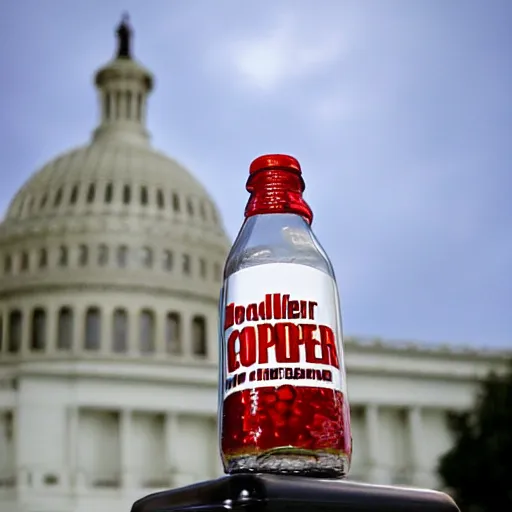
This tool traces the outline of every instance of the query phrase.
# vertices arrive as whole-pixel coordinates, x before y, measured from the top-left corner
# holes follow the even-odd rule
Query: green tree
[[[481,382],[479,390],[473,410],[469,412],[452,414],[450,418],[450,427],[455,439],[454,446],[440,458],[439,473],[446,486],[451,490],[455,500],[463,512],[495,512],[512,511],[512,361],[508,373],[500,375],[493,372]]]

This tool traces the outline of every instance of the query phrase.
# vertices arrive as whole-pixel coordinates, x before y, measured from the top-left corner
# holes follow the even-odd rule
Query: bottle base
[[[240,456],[232,459],[228,461],[225,467],[226,474],[247,473],[268,473],[286,475],[306,476],[320,478],[343,478],[347,476],[349,468],[349,461],[347,456],[324,453],[320,454],[316,453],[305,453],[301,454],[291,453],[274,453],[269,454]]]

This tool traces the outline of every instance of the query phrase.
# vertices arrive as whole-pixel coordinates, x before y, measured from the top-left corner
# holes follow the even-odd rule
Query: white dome
[[[175,224],[187,224],[190,229],[197,229],[209,232],[213,229],[220,237],[225,237],[215,205],[203,186],[185,169],[173,160],[149,147],[131,144],[130,141],[97,139],[87,146],[69,151],[49,162],[39,171],[34,174],[15,196],[8,209],[5,218],[5,222],[15,221],[18,226],[21,221],[52,221],[59,216],[74,217],[107,216],[118,216],[151,217],[156,220],[168,220]]]
[[[214,363],[216,358],[217,305],[223,264],[230,244],[216,207],[204,187],[182,166],[152,148],[145,126],[147,97],[153,86],[153,76],[132,59],[128,47],[119,50],[117,57],[95,75],[101,106],[101,121],[89,145],[65,153],[50,162],[32,176],[12,200],[0,229],[0,358],[39,357],[45,354],[69,356],[99,354],[120,357],[127,355],[193,358],[197,355]]]

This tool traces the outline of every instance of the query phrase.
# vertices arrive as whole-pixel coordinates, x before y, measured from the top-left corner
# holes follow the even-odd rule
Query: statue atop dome
[[[147,99],[153,87],[153,75],[133,58],[133,30],[130,23],[128,14],[124,13],[115,31],[117,45],[115,49],[114,58],[96,72],[95,77],[95,84],[98,90],[100,102],[101,120],[93,135],[94,140],[106,136],[125,140],[129,139],[132,143],[148,145],[149,140],[145,125],[146,121]]]
[[[131,59],[131,43],[132,31],[129,25],[129,17],[128,13],[124,13],[121,22],[117,29],[116,33],[118,38],[118,45],[117,58],[124,58]]]

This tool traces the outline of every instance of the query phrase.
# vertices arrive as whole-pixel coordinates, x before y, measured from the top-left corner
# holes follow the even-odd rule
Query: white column
[[[107,101],[109,104],[109,108],[108,106],[109,111],[108,122],[113,122],[111,121],[115,119],[115,110],[114,95],[113,91],[110,89],[106,91],[107,97]]]
[[[128,320],[128,354],[132,356],[136,356],[140,353],[139,338],[139,312],[136,308],[129,311]]]
[[[77,441],[78,430],[77,432],[78,415],[76,406],[68,408],[67,421],[67,469],[66,473],[69,479],[69,487],[73,486],[75,482],[75,475],[77,463],[77,456],[76,449],[78,444]]]
[[[177,444],[179,441],[179,423],[177,413],[173,412],[167,412],[165,420],[165,439],[166,461],[166,469],[169,476],[174,475],[179,469],[179,464],[177,448]]]
[[[31,340],[32,320],[32,308],[26,306],[21,309],[22,313],[21,338],[21,345],[18,352],[22,355],[27,355],[30,351]]]
[[[165,335],[165,312],[156,309],[155,314],[155,352],[157,357],[160,358],[165,357],[166,352]]]
[[[101,311],[102,318],[101,319],[101,335],[99,352],[105,354],[111,354],[113,351],[113,334],[112,325],[113,311],[111,306],[102,306]]]
[[[422,421],[421,408],[414,406],[408,409],[407,415],[409,435],[410,459],[412,472],[411,476],[412,484],[420,486],[423,479],[423,465],[422,446],[424,441],[422,429]]]
[[[74,489],[81,490],[85,489],[87,483],[87,479],[91,475],[86,475],[83,468],[79,467],[78,453],[79,441],[79,408],[74,406],[68,407],[67,451],[67,458],[66,462],[67,466],[67,472],[69,480],[69,487]]]
[[[110,106],[110,121],[115,121],[117,113],[116,108],[116,94],[114,90],[110,90],[108,93],[109,100]]]
[[[131,105],[130,110],[131,114],[130,117],[130,121],[132,121],[137,119],[137,92],[133,90],[131,92]]]
[[[21,468],[16,459],[16,454],[19,450],[18,446],[22,439],[20,439],[19,410],[13,410],[10,417],[12,434],[12,445],[9,461],[11,466],[11,470],[8,476],[14,478],[14,484],[21,488],[27,486],[27,479],[22,467]]]
[[[82,307],[76,307],[72,310],[73,316],[72,332],[71,349],[71,353],[76,354],[82,352],[84,348],[85,324],[85,309]]]
[[[123,489],[133,489],[136,483],[135,480],[135,475],[133,469],[132,454],[131,450],[132,446],[132,411],[124,409],[120,413],[120,441],[121,463],[121,478],[122,480],[121,485]]]
[[[365,414],[366,438],[368,449],[368,464],[369,468],[367,476],[368,482],[376,484],[383,483],[382,466],[382,461],[379,456],[379,436],[378,415],[379,413],[377,404],[368,404],[365,409]]]
[[[127,95],[125,90],[121,90],[118,94],[120,94],[120,114],[119,118],[124,121],[126,120],[127,116],[128,109],[127,102]]]
[[[191,483],[193,480],[190,475],[184,472],[180,458],[179,444],[180,442],[180,432],[179,417],[176,412],[168,412],[166,416],[166,433],[165,437],[166,443],[166,465],[168,470],[167,474],[169,475],[169,486],[178,487]]]
[[[185,358],[193,358],[193,353],[192,326],[191,324],[192,320],[192,316],[188,313],[182,313],[181,316],[181,345],[182,353]]]
[[[46,323],[47,321],[46,329],[47,327],[46,336],[46,342],[45,353],[55,353],[57,350],[57,317],[58,311],[52,306],[46,309]]]

